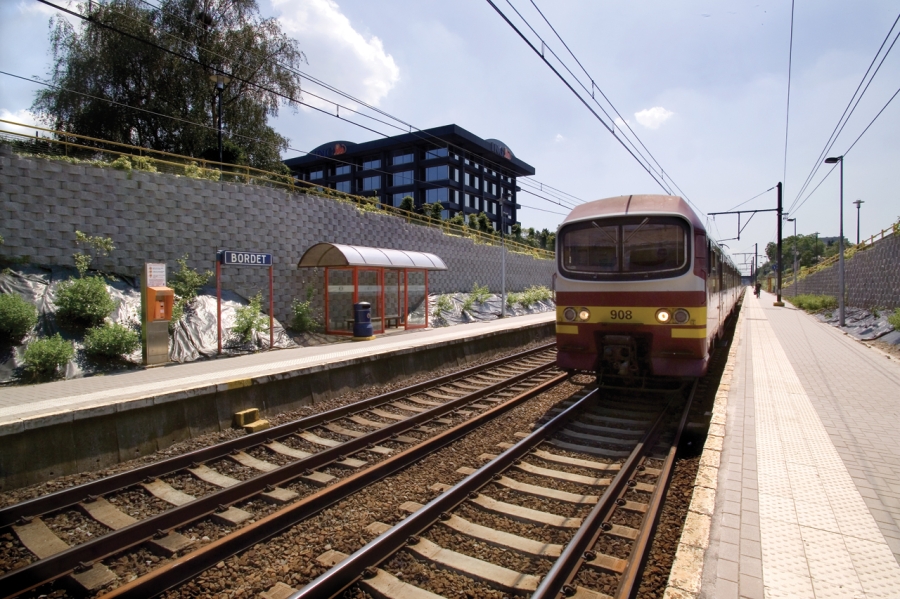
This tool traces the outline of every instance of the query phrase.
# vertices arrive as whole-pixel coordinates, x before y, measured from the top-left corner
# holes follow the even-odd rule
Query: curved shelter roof
[[[429,253],[413,251],[327,243],[319,243],[309,248],[303,255],[298,263],[298,267],[364,266],[399,269],[404,268],[410,268],[430,270],[447,270],[445,263],[436,255]]]

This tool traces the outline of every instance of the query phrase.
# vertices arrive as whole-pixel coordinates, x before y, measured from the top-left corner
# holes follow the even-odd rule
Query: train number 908
[[[633,316],[631,310],[610,310],[610,316],[612,320],[631,320]]]

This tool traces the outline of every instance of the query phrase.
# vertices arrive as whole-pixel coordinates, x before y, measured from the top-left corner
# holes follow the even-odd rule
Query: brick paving
[[[796,309],[771,307],[774,297],[765,293],[760,301],[748,294],[731,388],[715,512],[705,562],[700,596],[709,598],[830,597],[900,597],[900,566],[898,562],[900,478],[900,415],[900,366]]]

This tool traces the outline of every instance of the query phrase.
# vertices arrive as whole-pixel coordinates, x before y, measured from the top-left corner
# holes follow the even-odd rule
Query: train
[[[734,311],[742,291],[740,272],[723,248],[708,233],[702,221],[682,197],[650,194],[621,196],[591,201],[575,207],[559,226],[556,239],[556,271],[554,279],[557,310],[556,318],[557,364],[562,370],[630,380],[672,377],[682,379],[704,376],[715,342],[723,336],[726,318]]]

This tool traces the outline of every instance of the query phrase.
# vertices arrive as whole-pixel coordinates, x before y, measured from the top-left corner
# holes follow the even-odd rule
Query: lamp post
[[[210,79],[215,85],[216,93],[218,101],[218,121],[217,125],[218,141],[218,148],[220,168],[223,161],[223,150],[222,127],[222,97],[225,84],[230,83],[230,78],[220,74],[215,75],[210,75]]]
[[[858,199],[852,203],[857,206],[857,246],[860,242],[860,205],[865,201]]]
[[[819,260],[818,255],[818,232],[814,232],[815,237],[814,256],[814,262],[817,266]]]
[[[844,298],[845,286],[843,228],[843,163],[844,155],[826,158],[824,162],[828,164],[840,163],[840,212],[839,247],[839,327],[845,327],[845,303]]]

